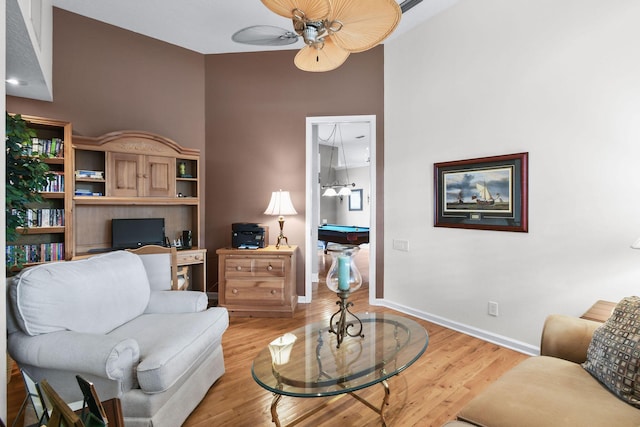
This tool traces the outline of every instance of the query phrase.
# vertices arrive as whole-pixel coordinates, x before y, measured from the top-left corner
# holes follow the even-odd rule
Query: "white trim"
[[[372,304],[389,308],[430,322],[480,339],[521,353],[533,356],[540,354],[540,347],[535,346],[500,335],[496,334],[461,323],[454,321],[435,315],[417,310],[383,299],[376,299]]]
[[[315,257],[313,255],[317,248],[313,246],[317,241],[317,227],[320,218],[314,218],[314,200],[319,199],[317,180],[318,175],[317,144],[313,134],[313,126],[324,123],[347,122],[368,122],[370,127],[370,188],[371,192],[370,203],[369,270],[369,300],[375,299],[376,270],[375,266],[376,254],[376,205],[377,201],[376,194],[376,115],[357,115],[353,116],[330,116],[306,117],[306,203],[305,226],[305,296],[299,298],[299,302],[311,302],[313,279],[318,280],[318,276],[314,272],[313,265]],[[316,227],[312,227],[314,223]]]

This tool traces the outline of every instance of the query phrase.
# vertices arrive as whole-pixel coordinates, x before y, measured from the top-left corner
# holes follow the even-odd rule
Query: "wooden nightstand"
[[[261,249],[241,249],[223,248],[216,251],[219,261],[219,305],[227,308],[231,316],[272,317],[292,317],[297,304],[296,285],[296,260],[297,246],[282,247],[269,246]]]
[[[599,300],[586,312],[580,318],[601,322],[606,322],[612,314],[615,307],[617,303],[601,300]]]

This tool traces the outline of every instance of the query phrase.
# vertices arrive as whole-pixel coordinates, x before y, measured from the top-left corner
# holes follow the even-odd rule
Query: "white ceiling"
[[[369,122],[341,122],[339,123],[325,123],[317,125],[318,135],[318,143],[321,145],[332,146],[338,149],[336,154],[338,170],[346,166],[350,168],[369,166],[369,149],[371,142],[370,126]],[[322,162],[328,164],[330,163],[330,159],[321,158]]]
[[[260,0],[192,0],[188,1],[168,0],[52,0],[53,6],[203,54],[215,54],[290,49],[299,49],[304,46],[302,41],[283,47],[247,45],[234,42],[231,38],[236,31],[254,25],[272,25],[288,30],[293,29],[290,20],[275,14],[265,7]],[[22,86],[5,85],[8,95],[51,101],[51,89],[45,82],[38,60],[20,15],[16,0],[8,0],[7,23],[6,75],[24,82]],[[399,25],[387,40],[392,40],[442,11],[454,5],[459,0],[423,0],[403,15]],[[395,0],[400,4],[404,0]]]
[[[273,50],[282,50],[282,47],[252,46],[233,42],[230,37],[240,29],[255,25],[272,25],[292,30],[291,21],[272,12],[258,0],[195,0],[187,1],[165,0],[53,0],[53,6],[63,9],[204,54],[213,54]],[[458,0],[424,0],[404,14],[398,27],[389,39],[396,37],[456,3]],[[299,49],[304,46],[301,40],[285,49]]]

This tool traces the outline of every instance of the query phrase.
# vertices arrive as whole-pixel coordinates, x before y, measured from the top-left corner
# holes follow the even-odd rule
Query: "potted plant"
[[[32,138],[36,136],[35,132],[28,127],[28,123],[19,115],[12,115],[6,112],[6,197],[5,201],[6,217],[6,243],[15,242],[20,234],[19,229],[28,227],[27,214],[29,207],[35,204],[45,202],[40,192],[53,177],[47,164],[43,161],[44,156],[37,153],[30,152]],[[20,261],[17,267],[22,267]]]

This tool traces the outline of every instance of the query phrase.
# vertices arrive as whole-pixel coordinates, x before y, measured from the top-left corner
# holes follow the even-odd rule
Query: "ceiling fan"
[[[362,52],[370,49],[377,45],[393,32],[400,20],[401,14],[423,0],[406,0],[399,4],[394,0],[369,0],[365,1],[355,0],[261,0],[263,4],[273,12],[281,16],[292,19],[294,32],[277,27],[262,25],[251,26],[236,32],[231,39],[240,43],[257,45],[280,46],[294,43],[301,37],[306,45],[299,51],[294,60],[295,65],[303,71],[320,72],[333,70],[343,64],[351,53]]]

